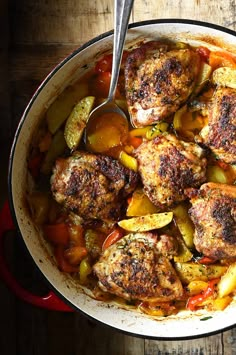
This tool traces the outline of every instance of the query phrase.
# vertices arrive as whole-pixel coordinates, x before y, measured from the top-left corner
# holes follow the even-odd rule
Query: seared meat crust
[[[168,253],[172,255],[176,253],[176,246],[171,240],[167,242],[165,235],[164,241],[157,242],[157,235],[150,233],[135,233],[127,235],[104,251],[98,262],[94,265],[93,269],[99,280],[99,287],[103,290],[129,300],[167,301],[180,298],[183,292],[182,285],[176,273],[167,257],[162,255],[162,247],[165,246],[163,251],[166,256],[168,244]]]
[[[126,196],[135,189],[138,179],[138,175],[133,171],[126,168],[116,160],[108,156],[96,155],[80,151],[76,151],[73,155],[68,158],[61,158],[57,159],[51,179],[51,188],[53,195],[57,202],[63,204],[68,210],[72,211],[87,220],[92,219],[100,219],[104,221],[115,221],[119,220],[122,210],[122,206]]]
[[[224,184],[210,183],[203,184],[197,194],[191,200],[192,206],[190,210],[190,216],[195,226],[194,243],[197,250],[205,255],[214,259],[231,258],[236,257],[236,187]]]
[[[221,160],[227,163],[232,164],[236,164],[236,89],[228,88],[218,88],[215,92],[209,110],[209,121],[208,125],[204,127],[200,133],[201,138],[203,143],[210,148],[215,155]]]
[[[204,152],[196,143],[190,143],[179,140],[172,134],[162,135],[152,140],[142,143],[136,150],[135,155],[138,161],[138,167],[144,187],[144,191],[152,202],[161,210],[175,203],[186,199],[185,190],[190,187],[199,187],[206,179],[206,160],[203,156]]]
[[[167,52],[167,46],[159,42],[151,41],[132,51],[127,60],[125,68],[125,75],[126,97],[131,118],[132,123],[135,127],[139,127],[152,124],[157,121],[164,119],[177,110],[181,104],[185,102],[193,90],[196,80],[199,68],[200,59],[198,54],[190,49],[173,49]]]

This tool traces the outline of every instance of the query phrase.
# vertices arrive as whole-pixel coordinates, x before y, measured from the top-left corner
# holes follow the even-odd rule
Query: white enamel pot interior
[[[89,297],[76,281],[58,270],[49,247],[45,242],[39,229],[34,223],[26,206],[25,200],[31,184],[27,175],[26,159],[32,137],[45,111],[50,104],[65,87],[85,73],[103,53],[112,48],[112,33],[106,33],[87,43],[70,55],[53,70],[40,86],[27,107],[19,124],[14,140],[11,153],[9,171],[9,188],[12,213],[21,235],[34,261],[55,291],[67,302],[77,310],[107,325],[133,335],[156,338],[183,338],[194,337],[216,332],[233,326],[236,322],[236,301],[223,311],[213,313],[203,312],[190,313],[185,310],[176,316],[171,316],[166,318],[154,319],[132,310],[127,310],[120,308],[114,304],[97,301]],[[179,41],[187,41],[193,44],[200,44],[212,46],[219,45],[224,48],[236,52],[236,34],[232,31],[211,24],[182,20],[159,20],[137,23],[130,26],[127,39],[127,45],[142,39],[151,39],[168,38]]]

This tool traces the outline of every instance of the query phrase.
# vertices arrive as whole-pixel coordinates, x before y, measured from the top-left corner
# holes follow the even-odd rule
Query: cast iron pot
[[[22,117],[16,132],[12,147],[9,168],[9,198],[11,213],[5,205],[2,218],[7,214],[12,216],[16,227],[19,231],[28,250],[36,264],[51,286],[52,291],[46,296],[41,298],[33,295],[20,287],[10,274],[5,264],[1,252],[1,273],[7,280],[8,285],[24,299],[37,305],[53,309],[66,310],[77,310],[102,323],[133,335],[155,338],[184,338],[201,336],[223,330],[236,324],[236,300],[223,311],[216,312],[198,311],[194,313],[184,311],[179,314],[157,320],[133,310],[125,310],[110,302],[97,301],[88,296],[86,292],[74,279],[58,270],[49,247],[42,236],[42,231],[34,223],[26,206],[25,199],[31,188],[27,174],[27,156],[32,136],[49,105],[67,85],[75,81],[94,65],[95,61],[112,48],[113,33],[109,32],[99,36],[84,45],[70,55],[55,68],[42,83],[30,101]],[[180,41],[186,41],[191,44],[203,45],[213,49],[223,49],[236,53],[236,33],[227,29],[207,23],[185,20],[175,20],[156,20],[132,24],[129,28],[127,40],[127,46],[143,39],[147,40],[165,38]],[[9,227],[4,217],[2,232]]]

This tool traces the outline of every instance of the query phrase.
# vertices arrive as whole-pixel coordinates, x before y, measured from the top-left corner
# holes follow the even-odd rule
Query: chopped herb
[[[205,321],[210,319],[214,317],[210,316],[206,316],[208,317],[201,318],[200,321]]]

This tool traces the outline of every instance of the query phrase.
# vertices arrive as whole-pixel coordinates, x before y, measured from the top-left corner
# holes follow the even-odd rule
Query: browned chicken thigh
[[[63,204],[68,210],[72,211],[87,220],[92,219],[100,219],[104,221],[117,221],[120,217],[121,212],[125,197],[133,191],[136,186],[138,179],[138,175],[133,171],[126,168],[116,160],[110,157],[78,151],[68,158],[61,158],[57,159],[51,179],[51,189],[54,197],[57,202]]]
[[[231,164],[236,164],[236,89],[219,87],[216,90],[214,94],[208,111],[209,119],[208,125],[203,128],[200,133],[201,141],[203,143],[212,150],[216,157],[225,162]]]
[[[168,46],[159,42],[151,41],[132,51],[127,60],[125,68],[125,74],[126,96],[132,123],[135,127],[139,127],[149,125],[164,119],[177,110],[187,99],[192,92],[195,84],[199,69],[200,61],[199,55],[191,49],[187,48],[183,49],[173,49],[168,51]]]
[[[199,191],[195,191],[195,195],[191,199],[192,206],[190,210],[190,216],[195,226],[194,243],[197,250],[205,255],[214,259],[231,258],[236,257],[236,187],[231,185],[212,183],[207,183],[202,185]]]
[[[178,140],[173,134],[167,134],[143,143],[137,148],[135,155],[138,161],[138,167],[144,187],[144,191],[151,201],[161,210],[175,203],[186,199],[185,190],[190,187],[199,187],[206,179],[206,160],[204,157],[204,151],[197,144]]]
[[[134,233],[127,235],[104,251],[98,262],[94,265],[93,269],[99,280],[99,285],[102,290],[116,295],[129,300],[168,301],[180,298],[183,292],[182,285],[168,257],[177,254],[176,244],[171,236],[167,242],[167,236],[163,236],[164,240],[153,233],[149,232],[145,233]]]

